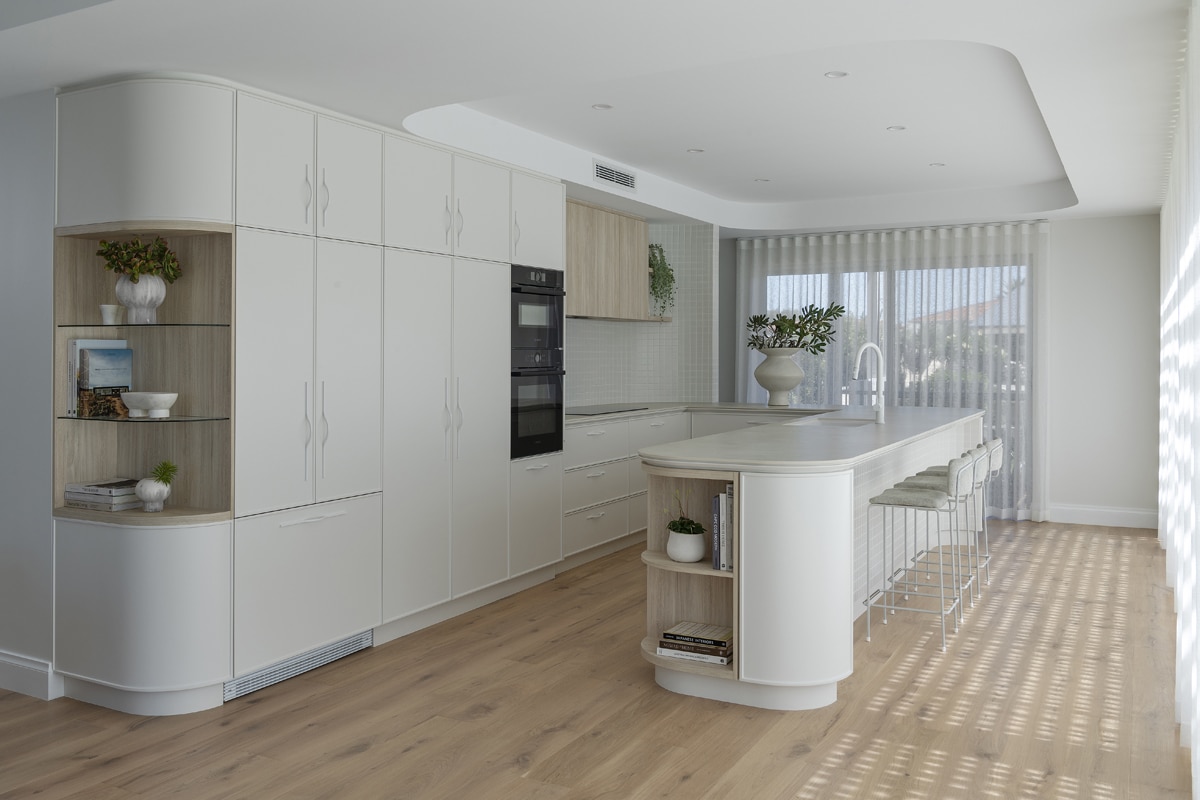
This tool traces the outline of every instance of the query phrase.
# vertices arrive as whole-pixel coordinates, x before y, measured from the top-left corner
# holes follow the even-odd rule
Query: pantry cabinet
[[[375,247],[239,228],[236,321],[238,336],[235,375],[235,419],[239,430],[235,445],[235,516],[243,516],[380,490],[381,377],[381,251]]]
[[[382,134],[378,131],[242,92],[237,95],[237,221],[239,225],[378,244],[381,240],[382,210]]]
[[[509,364],[509,272],[507,265],[389,249],[384,262],[384,394],[387,406],[384,434],[383,618],[390,620],[508,578]]]

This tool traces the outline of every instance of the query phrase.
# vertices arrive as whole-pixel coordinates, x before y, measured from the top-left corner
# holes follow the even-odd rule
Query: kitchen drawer
[[[635,453],[642,448],[655,445],[690,439],[690,426],[687,413],[676,412],[671,414],[633,419],[629,420],[630,453]]]
[[[564,468],[568,469],[584,465],[626,458],[630,455],[628,425],[626,420],[571,426],[566,428],[564,435]]]
[[[628,528],[629,532],[641,531],[647,527],[648,511],[648,494],[644,491],[631,496],[627,499],[628,509]]]
[[[591,465],[567,471],[563,476],[563,507],[567,512],[623,497],[628,493],[629,473],[631,467],[640,471],[640,462],[625,460]]]
[[[648,476],[643,467],[640,459],[634,457],[629,464],[628,473],[627,493],[632,494],[648,491]]]
[[[568,556],[629,534],[627,499],[622,499],[604,505],[586,509],[566,515],[563,521],[563,555]]]

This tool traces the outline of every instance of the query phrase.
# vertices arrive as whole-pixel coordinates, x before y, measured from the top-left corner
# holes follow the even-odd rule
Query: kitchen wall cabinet
[[[385,243],[390,246],[507,263],[510,255],[510,170],[498,165],[456,154],[398,137],[388,136],[385,145],[385,192],[386,196]]]
[[[565,188],[561,182],[514,171],[512,175],[512,205],[511,262],[515,264],[561,270],[565,267]]]
[[[58,98],[59,129],[58,150],[57,226],[68,227],[125,221],[219,222],[227,225],[233,222],[233,89],[192,81],[141,79],[63,93]]]
[[[381,377],[381,251],[376,247],[247,229],[238,229],[237,316],[238,335],[235,418],[237,422],[235,514],[243,516],[380,490]]]
[[[237,677],[368,629],[379,623],[380,597],[381,495],[371,495],[235,520],[234,524],[233,595],[233,673]]]
[[[512,577],[562,560],[562,486],[563,476],[561,455],[557,453],[513,461],[510,466],[509,541],[509,572]]]
[[[648,228],[644,220],[621,213],[574,201],[566,203],[566,273],[567,291],[566,312],[568,316],[650,321],[648,271]]]
[[[237,220],[239,225],[377,244],[381,242],[382,210],[382,136],[381,132],[241,92],[237,101]]]
[[[441,255],[388,249],[385,258],[384,396],[387,408],[384,451],[385,530],[383,544],[383,618],[393,619],[508,578],[509,356],[510,273],[506,264],[454,259]]]

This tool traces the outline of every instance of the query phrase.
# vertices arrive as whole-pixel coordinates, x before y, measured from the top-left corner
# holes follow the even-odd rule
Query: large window
[[[838,323],[835,342],[821,355],[798,354],[797,361],[807,374],[794,396],[795,403],[823,405],[870,405],[879,377],[875,358],[864,357],[860,381],[852,379],[855,356],[861,343],[875,341],[885,352],[884,398],[888,406],[935,406],[985,409],[984,438],[1001,437],[1005,440],[1008,467],[987,500],[992,513],[1027,519],[1031,506],[1031,350],[1033,340],[1030,287],[1042,234],[1040,224],[1020,224],[741,240],[738,251],[739,303],[742,321],[751,313],[791,313],[806,305],[840,303],[848,312]],[[739,360],[738,397],[747,402],[766,402],[766,394],[751,376],[762,356],[744,348]]]

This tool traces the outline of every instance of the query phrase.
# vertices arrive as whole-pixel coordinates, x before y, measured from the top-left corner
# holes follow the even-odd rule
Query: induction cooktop
[[[588,416],[600,415],[643,410],[648,410],[648,406],[633,404],[618,404],[605,404],[586,406],[568,407],[564,410],[567,415]]]

